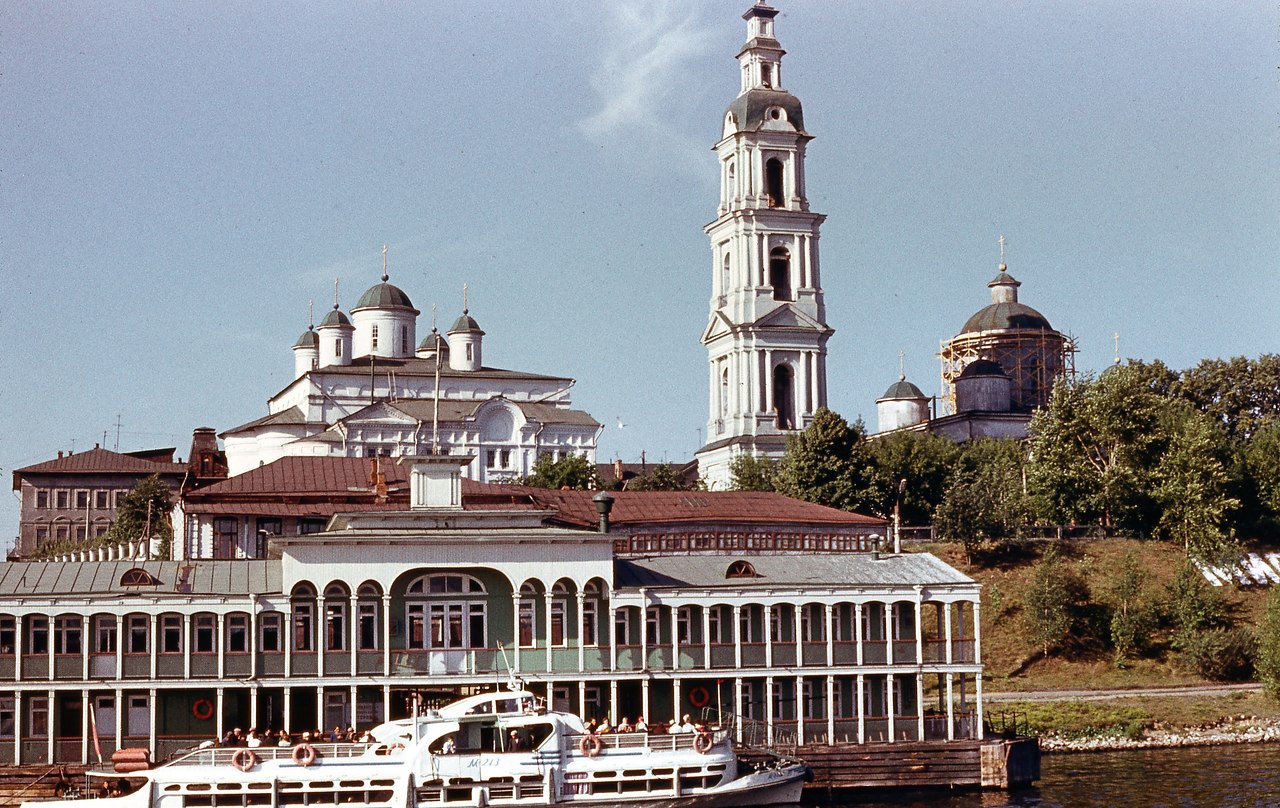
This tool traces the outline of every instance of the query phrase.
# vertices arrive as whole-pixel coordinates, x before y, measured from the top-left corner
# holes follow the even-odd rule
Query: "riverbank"
[[[1276,742],[1280,742],[1280,719],[1241,715],[1224,718],[1220,723],[1208,726],[1175,728],[1156,726],[1144,730],[1138,738],[1119,735],[1098,735],[1086,737],[1069,737],[1050,732],[1040,736],[1041,751],[1047,753],[1062,753],[1143,749],[1181,748]]]

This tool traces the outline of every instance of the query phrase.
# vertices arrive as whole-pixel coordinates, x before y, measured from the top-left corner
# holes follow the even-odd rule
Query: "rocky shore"
[[[1084,738],[1066,738],[1049,733],[1040,737],[1040,747],[1043,752],[1078,752],[1227,745],[1245,743],[1280,742],[1280,720],[1241,715],[1228,717],[1212,725],[1172,728],[1157,725],[1143,730],[1140,737],[1127,737],[1119,734]]]

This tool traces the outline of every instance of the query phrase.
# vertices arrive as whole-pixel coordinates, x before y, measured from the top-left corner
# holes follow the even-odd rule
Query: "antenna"
[[[383,283],[386,283],[389,279],[387,268],[387,263],[388,247],[384,244],[382,249],[383,263],[383,270],[381,279]]]
[[[114,451],[118,452],[119,448],[119,443],[121,424],[121,413],[118,413],[116,423],[116,433]]]

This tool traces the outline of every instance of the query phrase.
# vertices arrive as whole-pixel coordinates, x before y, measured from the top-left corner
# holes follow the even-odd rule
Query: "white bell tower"
[[[724,115],[722,138],[714,148],[719,162],[721,194],[717,218],[705,227],[711,243],[713,270],[710,320],[701,340],[708,350],[710,403],[706,444],[697,453],[700,475],[714,490],[728,487],[729,464],[737,454],[782,456],[788,434],[806,427],[817,409],[826,405],[826,344],[833,331],[826,323],[818,259],[819,228],[825,217],[809,210],[804,171],[805,148],[812,136],[805,131],[801,102],[782,87],[781,67],[783,51],[774,34],[775,9],[759,1],[742,16],[747,22],[747,41],[739,53],[741,91]]]

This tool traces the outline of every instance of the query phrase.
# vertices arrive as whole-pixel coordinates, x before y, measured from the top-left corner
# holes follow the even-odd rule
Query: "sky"
[[[266,399],[292,379],[292,343],[332,302],[335,276],[344,310],[380,278],[385,243],[391,279],[423,310],[418,333],[426,333],[433,304],[446,325],[461,312],[463,283],[485,336],[486,365],[575,377],[573,403],[603,423],[598,459],[686,461],[703,441],[707,410],[706,354],[698,339],[707,321],[713,261],[704,232],[718,205],[717,141],[723,112],[738,92],[737,52],[745,40],[745,0],[470,0],[464,3],[6,1],[0,5],[0,462],[3,475],[71,449],[176,447],[185,458],[193,427],[227,429],[266,414]],[[827,216],[819,245],[831,338],[827,366],[830,408],[875,427],[875,399],[904,371],[928,395],[939,393],[938,346],[988,301],[1002,234],[1021,299],[1078,341],[1077,369],[1097,373],[1120,355],[1187,367],[1204,358],[1280,352],[1280,118],[1276,4],[1155,0],[775,0],[785,88],[802,100],[811,141],[806,166],[811,208]],[[0,498],[0,546],[17,533],[17,492]]]

